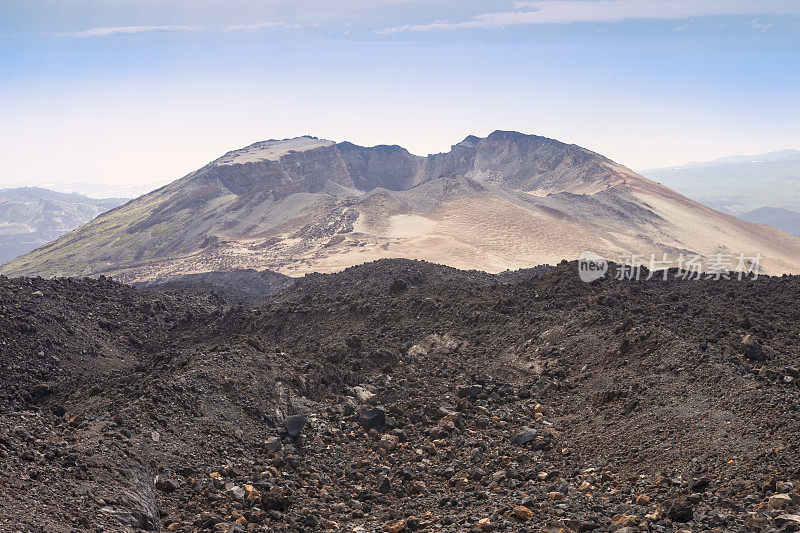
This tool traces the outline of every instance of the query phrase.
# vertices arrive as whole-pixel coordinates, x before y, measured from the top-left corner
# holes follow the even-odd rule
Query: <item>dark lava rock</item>
[[[169,478],[159,478],[156,484],[156,488],[164,492],[173,492],[179,488],[178,482],[173,479]]]
[[[476,384],[469,387],[468,394],[470,398],[478,398],[484,391],[484,387]]]
[[[693,509],[684,502],[679,501],[672,504],[667,511],[667,517],[674,522],[685,523],[691,521],[694,517]]]
[[[512,441],[513,444],[523,446],[528,443],[535,440],[538,434],[537,430],[530,428],[523,428],[522,430],[513,436]]]
[[[385,410],[381,407],[376,407],[363,411],[359,416],[359,425],[366,429],[374,428],[378,428],[385,424],[386,417]]]
[[[750,335],[748,333],[742,340],[741,344],[745,357],[751,360],[760,361],[766,361],[766,353],[761,344]]]
[[[290,437],[295,437],[299,435],[305,426],[307,422],[306,416],[299,415],[295,415],[290,417],[285,420],[284,425],[286,431]]]
[[[384,493],[388,493],[391,489],[391,483],[388,477],[384,475],[379,475],[377,483],[377,488],[379,492]]]
[[[700,492],[704,492],[710,485],[711,481],[708,477],[703,477],[692,482],[690,486],[690,491],[695,493]]]
[[[523,282],[500,284],[488,274],[461,272],[420,262],[381,261],[334,274],[312,274],[295,282],[297,286],[251,308],[227,308],[212,297],[138,290],[100,279],[0,279],[0,531],[231,530],[291,533],[366,527],[413,530],[416,515],[422,531],[532,531],[551,522],[571,531],[615,530],[644,522],[643,513],[663,508],[665,521],[646,519],[652,531],[678,531],[688,519],[693,531],[794,530],[796,506],[768,510],[765,498],[796,491],[800,463],[796,443],[800,425],[797,377],[800,276],[764,277],[756,282],[698,280],[693,282],[627,281],[607,277],[592,285],[582,283],[570,263]],[[763,364],[745,358],[737,318],[748,315],[753,338],[765,339]],[[290,406],[290,414],[315,412],[312,440],[305,419],[293,447],[278,415]],[[54,387],[35,409],[19,400],[42,383]],[[358,383],[376,392],[375,404],[360,405],[350,393]],[[400,297],[387,291],[393,279],[408,279],[409,289]],[[533,421],[534,405],[522,387],[545,408],[545,419]],[[391,361],[419,345],[427,355]],[[723,432],[715,421],[721,407],[730,413]],[[615,349],[626,336],[634,343],[624,357]],[[40,288],[47,296],[47,306],[29,295]],[[598,497],[590,499],[579,489],[586,481]],[[687,425],[685,417],[710,422]],[[536,373],[509,371],[520,365]]]

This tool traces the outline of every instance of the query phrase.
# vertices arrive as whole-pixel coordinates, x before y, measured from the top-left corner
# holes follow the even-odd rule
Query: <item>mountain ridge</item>
[[[113,275],[125,281],[146,281],[178,275],[228,269],[270,269],[293,277],[316,271],[328,272],[384,257],[422,259],[461,268],[499,272],[576,258],[584,250],[593,250],[610,258],[625,252],[638,254],[695,252],[707,255],[724,250],[765,256],[765,268],[776,273],[800,271],[800,239],[713,211],[586,148],[539,136],[499,130],[484,138],[469,135],[446,152],[420,157],[397,145],[365,147],[307,136],[291,139],[263,141],[227,153],[183,177],[110,212],[78,230],[1,268],[0,273],[15,275]]]

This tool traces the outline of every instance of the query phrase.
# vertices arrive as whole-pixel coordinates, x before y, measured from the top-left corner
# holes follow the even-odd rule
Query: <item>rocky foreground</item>
[[[408,261],[379,261],[331,275],[311,275],[257,305],[226,307],[216,296],[138,290],[107,280],[0,279],[0,531],[478,531],[794,531],[800,529],[798,304],[800,277],[762,278],[755,281],[599,281],[589,285],[579,282],[574,263],[500,277]]]

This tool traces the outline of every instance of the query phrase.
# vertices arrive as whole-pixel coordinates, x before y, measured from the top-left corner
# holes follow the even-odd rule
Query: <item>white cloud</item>
[[[225,31],[252,31],[262,29],[301,29],[306,26],[300,25],[294,25],[283,22],[266,21],[260,23],[248,25],[237,25],[227,26],[222,29]]]
[[[209,29],[204,27],[194,26],[172,25],[157,25],[145,26],[136,26],[106,27],[95,28],[79,31],[53,34],[57,36],[78,38],[105,37],[120,34],[134,34],[154,32],[166,32],[199,31]],[[234,25],[223,27],[222,30],[227,31],[253,31],[261,29],[299,29],[318,26],[317,24],[311,25],[294,25],[283,22],[278,22],[268,21],[260,23],[247,25]]]
[[[770,23],[765,24],[761,23],[758,19],[754,19],[749,24],[752,28],[758,31],[765,32],[775,25]]]
[[[515,1],[512,11],[486,13],[477,15],[470,20],[458,22],[440,20],[424,24],[402,26],[378,30],[377,33],[389,34],[407,31],[425,31],[471,29],[494,29],[533,24],[552,24],[586,22],[616,22],[639,19],[657,19],[676,20],[706,16],[773,15],[800,14],[800,1],[794,0],[615,0],[581,1],[558,0],[544,1]]]
[[[155,26],[138,26],[108,27],[94,28],[86,30],[66,33],[61,33],[56,35],[79,38],[102,37],[118,34],[133,34],[149,32],[176,31],[195,31],[202,30],[202,27],[192,26],[159,25]]]

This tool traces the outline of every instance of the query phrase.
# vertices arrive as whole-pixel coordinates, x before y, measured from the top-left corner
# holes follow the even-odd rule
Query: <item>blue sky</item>
[[[469,134],[485,135],[495,129],[512,129],[549,136],[588,147],[636,169],[800,146],[800,0],[606,0],[602,1],[340,0],[244,1],[194,0],[4,0],[0,5],[0,185],[73,181],[130,187],[136,192],[175,179],[229,150],[260,140],[308,134],[363,144],[400,144],[419,154],[443,151]]]

